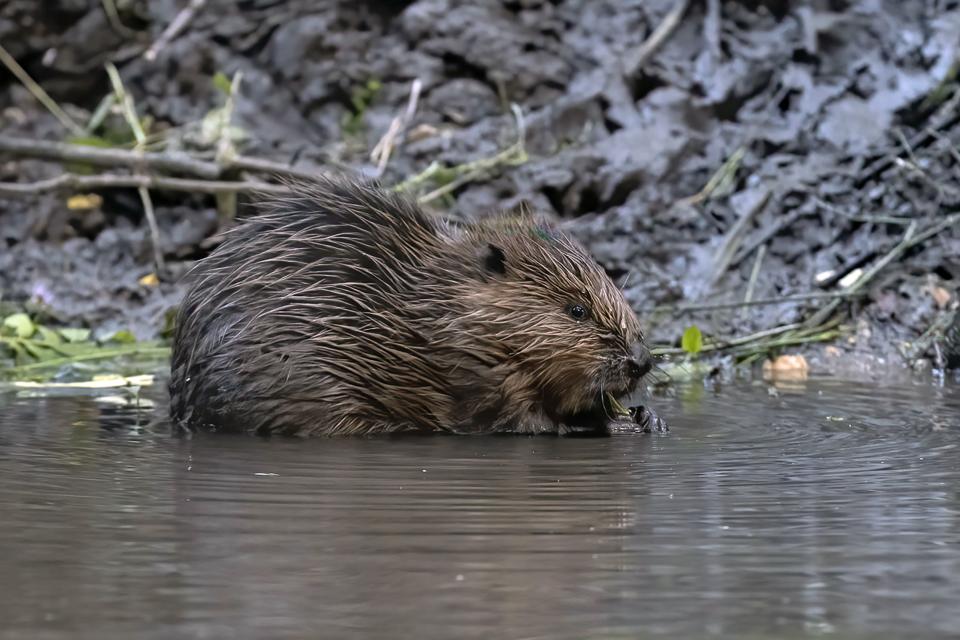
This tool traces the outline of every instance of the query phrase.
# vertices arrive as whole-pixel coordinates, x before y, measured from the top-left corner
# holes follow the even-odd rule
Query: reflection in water
[[[927,387],[877,388],[821,382],[798,392],[770,396],[764,386],[727,389],[718,394],[686,391],[657,403],[671,423],[671,434],[568,440],[545,437],[417,437],[376,440],[269,440],[217,434],[179,440],[156,428],[133,428],[134,416],[84,398],[0,399],[0,576],[0,637],[323,637],[530,638],[749,635],[785,637],[834,632],[846,638],[918,632],[948,634],[960,627],[960,456],[960,391]]]

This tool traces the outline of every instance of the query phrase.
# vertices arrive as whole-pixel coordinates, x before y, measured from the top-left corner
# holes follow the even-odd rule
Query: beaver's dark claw
[[[645,433],[665,433],[669,431],[666,421],[661,418],[656,412],[647,407],[638,405],[629,408],[631,418],[633,423]]]

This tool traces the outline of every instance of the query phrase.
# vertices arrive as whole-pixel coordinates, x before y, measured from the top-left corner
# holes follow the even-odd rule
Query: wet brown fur
[[[471,432],[557,432],[605,429],[610,413],[604,393],[620,397],[631,392],[648,368],[640,325],[617,286],[577,242],[548,223],[530,216],[494,218],[474,225],[456,226],[436,220],[399,195],[344,181],[325,181],[294,187],[294,194],[234,230],[223,244],[195,268],[177,320],[170,387],[172,419],[183,427],[310,435],[367,434],[412,430]],[[590,308],[589,317],[579,321],[570,316],[573,304]]]

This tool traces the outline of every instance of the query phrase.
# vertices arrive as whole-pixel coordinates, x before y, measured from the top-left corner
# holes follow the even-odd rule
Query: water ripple
[[[737,385],[716,390],[682,388],[656,404],[673,429],[665,436],[619,435],[605,439],[411,437],[386,440],[269,440],[208,434],[182,440],[157,429],[130,428],[137,416],[81,398],[0,399],[0,574],[4,575],[0,637],[390,637],[527,638],[755,636],[790,637],[832,632],[847,637],[951,634],[960,624],[960,394],[956,388],[894,387],[815,381],[773,394],[765,385]]]

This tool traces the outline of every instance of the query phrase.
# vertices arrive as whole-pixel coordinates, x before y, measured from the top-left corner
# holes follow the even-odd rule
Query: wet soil
[[[196,124],[224,100],[211,79],[218,73],[244,73],[234,121],[246,134],[243,152],[309,168],[342,166],[371,175],[369,152],[405,107],[414,79],[423,83],[418,111],[381,179],[394,183],[437,163],[452,165],[492,155],[516,139],[510,102],[525,112],[529,161],[463,185],[433,207],[456,216],[478,216],[495,209],[529,206],[561,218],[618,279],[659,345],[677,345],[684,327],[695,322],[707,336],[732,336],[806,319],[823,301],[680,313],[662,311],[663,305],[741,301],[756,268],[755,300],[838,289],[844,275],[873,265],[901,241],[912,220],[920,231],[960,210],[960,92],[956,81],[960,3],[945,0],[900,3],[871,0],[691,2],[671,37],[637,71],[627,68],[634,53],[674,6],[674,2],[593,0],[449,2],[211,0],[152,62],[141,56],[186,2],[119,2],[113,22],[99,0],[9,0],[0,9],[0,41],[70,114],[83,122],[110,88],[102,64],[114,61],[140,110],[171,143],[189,149]],[[179,300],[178,275],[210,246],[203,241],[219,229],[214,199],[165,193],[155,195],[163,249],[172,267],[155,287],[138,282],[154,268],[137,193],[109,191],[96,211],[69,211],[62,196],[0,201],[0,291],[5,302],[28,303],[61,322],[126,325],[145,338],[163,329],[164,310]],[[944,359],[934,346],[913,354],[909,346],[955,307],[960,279],[960,233],[955,224],[889,263],[857,299],[844,304],[845,337],[833,347],[877,362],[903,364],[906,355]],[[9,74],[0,69],[0,134],[63,140],[64,131]],[[56,174],[60,167],[0,157],[0,181],[24,181]],[[701,202],[691,200],[730,157],[743,153],[737,173]],[[938,287],[953,296],[945,302],[930,293]]]

